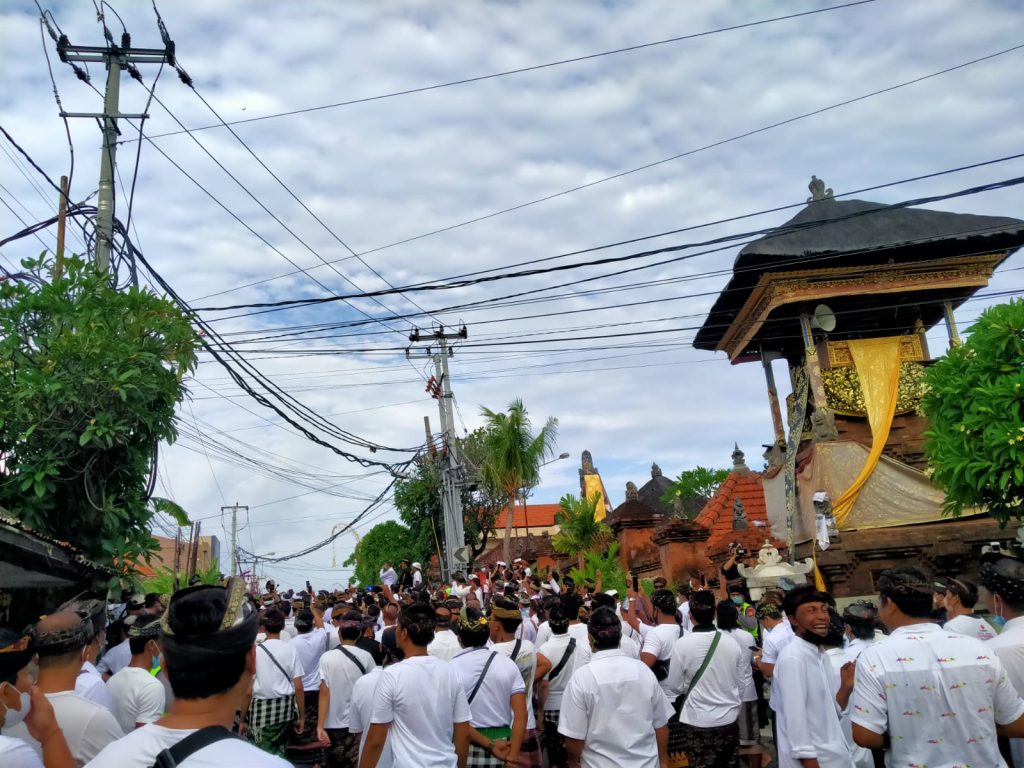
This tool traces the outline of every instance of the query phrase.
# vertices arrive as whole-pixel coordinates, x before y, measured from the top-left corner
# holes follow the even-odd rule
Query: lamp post
[[[524,488],[522,492],[522,498],[524,510],[524,521],[526,529],[526,536],[528,540],[529,532],[528,511],[527,500],[529,493],[529,489]],[[553,463],[557,461],[566,459],[570,457],[569,452],[563,452],[558,456],[538,465],[538,469],[545,466]]]

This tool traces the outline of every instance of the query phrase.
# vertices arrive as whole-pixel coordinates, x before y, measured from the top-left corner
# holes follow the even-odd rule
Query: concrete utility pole
[[[441,496],[444,519],[444,551],[441,561],[443,579],[448,581],[453,573],[468,564],[461,497],[462,469],[454,423],[454,401],[451,388],[448,361],[453,352],[448,345],[448,340],[464,340],[469,336],[465,325],[457,333],[446,333],[442,326],[428,335],[416,330],[408,337],[413,344],[422,341],[438,342],[436,352],[430,346],[424,352],[433,358],[435,369],[434,381],[428,383],[428,389],[438,401],[440,417],[445,449],[441,458],[441,473],[442,481]],[[411,357],[410,349],[406,350],[407,357]]]
[[[97,208],[95,262],[100,269],[109,270],[113,231],[113,219],[115,199],[114,180],[116,165],[116,150],[119,131],[116,123],[119,118],[144,120],[148,114],[120,114],[119,109],[119,91],[121,70],[126,69],[136,78],[142,80],[134,64],[163,64],[174,65],[174,44],[168,39],[164,49],[132,48],[130,34],[123,32],[119,47],[108,34],[108,46],[81,46],[71,45],[66,35],[60,35],[57,45],[58,54],[62,62],[102,62],[106,66],[107,76],[103,114],[61,112],[61,117],[84,117],[102,120],[103,137]]]
[[[232,506],[221,506],[221,512],[231,510],[231,533],[230,537],[231,541],[231,569],[230,576],[236,575],[237,569],[237,514],[240,509],[248,512],[248,506],[239,505],[237,502]]]

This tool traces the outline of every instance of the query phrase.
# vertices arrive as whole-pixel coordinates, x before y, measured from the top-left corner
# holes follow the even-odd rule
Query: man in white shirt
[[[947,581],[945,597],[945,606],[947,613],[947,619],[943,626],[946,629],[971,636],[983,641],[991,640],[997,634],[994,628],[980,616],[974,613],[974,609],[978,602],[979,596],[978,586],[973,582],[965,578],[952,578]]]
[[[102,675],[96,667],[95,662],[105,646],[106,638],[106,605],[102,600],[94,599],[73,600],[61,606],[59,610],[68,610],[86,614],[92,626],[92,638],[84,651],[84,657],[81,670],[75,684],[75,693],[102,706],[112,713],[114,712],[114,703],[108,691]]]
[[[732,600],[719,602],[716,608],[717,627],[720,631],[733,639],[740,648],[743,658],[743,662],[738,683],[742,703],[738,720],[740,748],[753,748],[760,744],[760,729],[757,706],[758,698],[753,676],[753,654],[757,647],[755,638],[739,624],[739,610]],[[761,768],[761,753],[759,749],[747,749],[750,768]]]
[[[359,750],[360,758],[364,750],[367,733],[371,724],[375,696],[377,687],[382,675],[383,654],[381,650],[374,658],[376,666],[357,680],[353,688],[349,714],[349,731],[360,735]],[[376,768],[395,768],[390,743],[390,739],[386,739],[380,756]]]
[[[393,567],[392,562],[389,560],[384,562],[383,566],[379,572],[379,576],[381,584],[386,585],[390,588],[394,588],[398,581],[398,577]]]
[[[522,623],[522,615],[515,600],[505,597],[496,597],[492,602],[490,621],[490,637],[493,649],[512,659],[520,670],[526,690],[527,701],[531,702],[528,711],[527,732],[520,750],[520,760],[525,765],[533,765],[540,750],[536,720],[532,704],[534,682],[546,675],[550,668],[550,661],[537,655],[535,647],[531,641],[523,639],[516,634]]]
[[[377,665],[370,653],[355,645],[363,631],[364,625],[362,614],[357,611],[349,611],[342,615],[337,623],[340,646],[322,655],[319,664],[320,684],[317,733],[321,742],[329,742],[330,746],[326,751],[327,764],[329,768],[348,768],[358,761],[359,743],[358,733],[349,729],[349,714],[353,689],[357,680]]]
[[[462,649],[458,638],[452,630],[453,618],[451,609],[442,603],[435,610],[436,627],[434,638],[428,646],[428,654],[449,662]]]
[[[451,768],[465,764],[470,740],[470,711],[459,675],[450,663],[427,655],[426,649],[432,639],[436,620],[432,609],[428,605],[412,604],[399,613],[396,642],[404,657],[402,661],[385,669],[377,685],[372,718],[359,763],[359,768],[375,768],[386,742],[390,741],[394,765],[424,768]]]
[[[128,733],[143,725],[154,722],[163,715],[165,704],[165,688],[151,673],[160,655],[158,643],[159,633],[159,616],[140,616],[129,630],[129,639],[132,658],[130,664],[111,677],[107,685],[115,704],[115,715],[123,733]]]
[[[715,766],[725,768],[738,766],[739,729],[738,722],[741,706],[740,681],[743,677],[744,657],[739,645],[730,637],[715,629],[716,602],[714,594],[708,591],[698,591],[689,602],[694,631],[676,640],[673,646],[667,681],[673,690],[685,695],[679,718],[678,743],[669,743],[669,753],[685,752],[689,765],[699,768]]]
[[[932,581],[918,568],[902,567],[885,570],[875,581],[880,594],[879,618],[892,634],[886,640],[864,650],[858,659],[853,701],[853,738],[858,745],[869,748],[886,748],[886,765],[906,765],[912,762],[932,768],[956,765],[1001,766],[996,736],[1024,737],[1024,703],[1014,690],[999,658],[988,645],[974,638],[952,632],[931,623]]]
[[[289,763],[231,735],[230,730],[236,712],[243,708],[256,670],[255,638],[258,630],[258,617],[255,607],[245,598],[245,583],[240,579],[231,578],[226,587],[200,585],[175,592],[162,619],[160,642],[163,653],[163,661],[174,696],[169,712],[155,723],[143,726],[108,746],[89,764],[87,768],[151,768],[161,753],[174,747],[198,730],[210,726],[222,726],[221,738],[177,759],[182,768],[226,768],[231,765],[252,768],[289,768]]]
[[[1018,693],[1024,694],[1024,560],[1001,551],[983,555],[981,560],[980,577],[984,602],[995,623],[1002,626],[1000,634],[986,643],[1003,664],[1009,679]],[[1015,766],[1024,766],[1024,739],[1010,738],[1009,744]]]
[[[622,638],[621,621],[611,609],[601,607],[592,613],[588,625],[594,653],[590,662],[575,672],[563,694],[558,729],[565,738],[571,765],[581,765],[588,768],[656,768],[668,765],[668,719],[673,713],[661,687],[651,671],[643,662],[625,656],[617,649]]]
[[[131,654],[127,636],[127,631],[130,625],[128,619],[133,623],[136,617],[128,617],[124,623],[120,623],[118,631],[123,632],[124,640],[108,648],[95,666],[104,680],[108,680],[112,675],[130,663]]]
[[[317,618],[311,609],[305,608],[298,611],[294,625],[298,635],[288,642],[296,652],[302,672],[302,681],[305,718],[302,737],[297,740],[308,746],[317,740],[318,707],[320,686],[320,658],[329,648],[329,637],[327,631],[321,626],[316,626]]]
[[[280,636],[284,626],[284,616],[278,608],[269,608],[261,614],[260,623],[266,639],[257,643],[256,668],[251,704],[243,710],[246,714],[244,720],[254,743],[268,753],[284,757],[286,753],[290,734],[294,728],[300,732],[304,726],[304,698],[302,684],[303,671],[294,647]]]
[[[419,590],[422,586],[423,582],[421,569],[423,568],[419,562],[413,562],[411,566],[412,570],[412,590]]]
[[[842,653],[843,660],[856,662],[864,650],[879,641],[876,635],[878,609],[872,602],[860,601],[846,605],[842,615],[846,642],[845,647],[837,650]],[[848,742],[856,768],[874,768],[875,760],[871,751],[857,745],[852,739],[852,707],[848,707],[841,713],[840,720],[844,735]],[[837,660],[833,657],[833,667],[836,671]]]
[[[557,766],[564,765],[567,759],[564,741],[557,732],[563,693],[576,670],[586,665],[591,659],[589,636],[583,641],[571,633],[570,615],[561,603],[550,608],[548,624],[553,636],[538,649],[538,659],[544,658],[550,665],[550,670],[539,684],[539,697],[541,701],[544,720],[542,731],[546,736],[549,764]],[[578,624],[586,631],[586,625]]]
[[[773,702],[777,718],[779,768],[806,768],[809,764],[823,768],[853,768],[852,756],[840,723],[840,712],[846,709],[853,683],[854,663],[846,662],[842,667],[842,684],[837,689],[831,660],[825,651],[829,642],[842,644],[841,634],[830,641],[829,596],[810,585],[802,585],[787,593],[783,606],[794,632],[794,637],[779,654],[774,667],[773,681],[776,691]]]
[[[677,622],[675,597],[670,589],[655,589],[651,596],[651,603],[657,623],[644,634],[640,660],[651,668],[659,682],[670,704],[674,702],[681,692],[674,685],[669,673],[672,657],[672,651],[676,641],[683,636],[683,629]]]
[[[512,660],[495,650],[487,647],[490,633],[487,619],[479,609],[468,607],[462,610],[457,625],[459,638],[464,648],[451,662],[458,672],[470,707],[472,729],[467,764],[484,768],[500,768],[518,763],[521,745],[527,729],[527,713],[526,688],[518,668]]]
[[[35,624],[34,648],[38,654],[39,674],[38,686],[52,705],[59,725],[64,735],[73,758],[79,766],[90,760],[109,744],[124,735],[114,716],[103,707],[73,692],[82,664],[83,652],[92,636],[92,623],[78,614],[68,611],[61,611],[45,617]],[[21,738],[41,756],[43,747],[29,734],[25,723],[5,728],[5,735]]]

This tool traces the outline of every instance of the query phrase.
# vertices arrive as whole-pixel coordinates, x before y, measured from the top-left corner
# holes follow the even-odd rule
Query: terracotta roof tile
[[[542,528],[555,526],[555,517],[561,510],[559,504],[527,504],[525,508],[519,504],[515,506],[513,516],[513,529],[531,527]],[[495,526],[497,531],[504,531],[507,523],[507,512],[503,510],[498,514]]]
[[[696,522],[709,530],[707,552],[710,557],[726,552],[730,542],[736,542],[755,553],[767,538],[772,538],[760,474],[755,472],[738,473],[732,471],[697,517]],[[734,509],[737,498],[742,504],[748,527],[740,530],[734,530]],[[777,545],[783,544],[776,539]]]

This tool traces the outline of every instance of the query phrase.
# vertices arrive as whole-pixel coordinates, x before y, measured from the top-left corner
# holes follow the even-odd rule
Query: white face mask
[[[18,710],[7,708],[3,722],[3,729],[8,729],[23,722],[30,710],[31,704],[30,696],[28,692],[20,692],[20,708]]]

